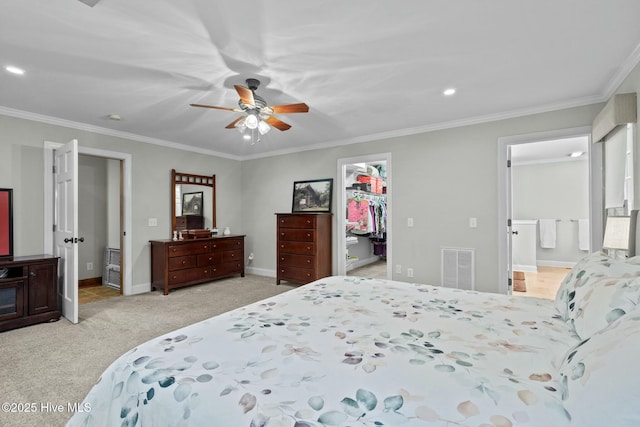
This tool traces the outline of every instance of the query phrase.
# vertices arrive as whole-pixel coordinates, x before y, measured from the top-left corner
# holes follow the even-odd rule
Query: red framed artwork
[[[12,210],[12,189],[0,189],[0,257],[13,257],[13,233]]]

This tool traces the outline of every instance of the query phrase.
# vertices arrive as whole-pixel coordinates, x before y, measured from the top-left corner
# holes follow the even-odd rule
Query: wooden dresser
[[[61,314],[58,307],[57,285],[58,279],[58,257],[46,255],[39,255],[35,256],[22,256],[9,259],[0,259],[0,271],[4,272],[0,280],[0,332],[33,324],[59,320]]]
[[[283,280],[290,282],[303,284],[332,275],[332,213],[277,213],[277,285]]]
[[[244,235],[231,235],[175,241],[170,239],[150,241],[151,245],[151,289],[163,289],[164,295],[168,295],[170,289],[210,281],[215,279],[238,274],[243,278],[245,273],[244,264]]]

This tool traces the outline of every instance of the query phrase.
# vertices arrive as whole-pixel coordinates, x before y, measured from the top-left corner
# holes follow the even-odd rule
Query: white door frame
[[[121,160],[123,165],[122,170],[122,198],[124,215],[121,234],[123,247],[122,272],[123,295],[133,295],[132,272],[132,159],[131,154],[86,147],[78,145],[79,154],[111,159]],[[44,244],[45,252],[53,250],[53,173],[44,173]],[[53,165],[53,151],[64,144],[44,140],[44,171],[52,171]]]
[[[509,172],[506,166],[507,156],[507,147],[520,144],[582,136],[588,136],[589,174],[589,213],[590,235],[590,250],[593,252],[601,249],[603,234],[603,211],[602,154],[602,144],[593,144],[591,140],[591,125],[573,128],[504,137],[498,138],[498,213],[497,217],[498,243],[498,288],[500,293],[508,293],[508,241],[507,216],[508,208],[512,202],[507,186],[507,176]]]
[[[337,164],[337,227],[336,231],[337,239],[337,248],[336,252],[337,260],[337,275],[346,275],[346,217],[344,213],[346,212],[346,194],[345,169],[347,164],[362,163],[366,163],[378,161],[386,161],[387,207],[386,212],[387,216],[386,227],[387,232],[386,249],[386,261],[387,271],[386,275],[387,279],[392,279],[392,242],[393,238],[392,227],[392,157],[390,152],[358,156],[349,158],[338,159]]]

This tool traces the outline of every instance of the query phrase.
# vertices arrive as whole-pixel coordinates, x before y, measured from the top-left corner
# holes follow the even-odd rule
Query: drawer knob
[[[307,250],[311,251],[309,250],[313,249],[309,246],[307,248]]]
[[[186,264],[186,260],[182,260],[182,263],[183,265]]]
[[[233,253],[232,252],[231,257],[235,257],[235,254]]]
[[[307,233],[307,237],[311,237],[311,234],[309,233]]]
[[[177,275],[176,277],[174,274],[173,279],[177,279]]]
[[[203,248],[206,249],[209,247],[206,245],[204,245]]]

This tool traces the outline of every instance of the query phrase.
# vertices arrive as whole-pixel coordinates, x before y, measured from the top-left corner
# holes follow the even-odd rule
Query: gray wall
[[[586,160],[524,165],[516,165],[512,166],[513,218],[521,220],[549,218],[559,219],[556,231],[557,236],[555,249],[541,248],[539,242],[539,238],[536,238],[537,256],[540,265],[571,265],[586,255],[587,252],[578,250],[578,228],[577,221],[570,221],[589,217],[589,164]]]
[[[275,212],[288,212],[291,208],[292,181],[305,179],[336,178],[338,159],[387,152],[392,152],[393,218],[393,263],[415,269],[412,281],[435,284],[440,284],[440,249],[444,246],[476,248],[476,288],[482,291],[498,291],[497,226],[497,141],[499,137],[589,125],[603,105],[592,105],[548,113],[408,136],[246,161],[242,162],[243,179],[242,198],[244,227],[247,234],[247,251],[255,254],[254,267],[268,272],[275,270]],[[478,227],[472,230],[468,227],[470,217],[478,218]],[[406,225],[408,217],[414,217],[414,227],[409,229]],[[336,232],[334,228],[334,271],[336,264]],[[394,279],[409,280],[404,276],[394,275]]]
[[[440,247],[445,246],[476,248],[476,288],[482,291],[498,291],[497,216],[497,139],[503,137],[590,125],[603,103],[535,115],[338,147],[244,161],[239,161],[195,153],[12,117],[0,116],[0,187],[14,188],[14,234],[16,255],[38,254],[43,252],[43,140],[65,142],[76,137],[82,146],[132,154],[133,210],[132,250],[133,285],[148,284],[150,279],[149,239],[170,238],[170,170],[200,174],[216,174],[217,183],[218,227],[229,226],[236,233],[247,234],[247,253],[254,252],[254,271],[269,274],[275,271],[275,212],[290,212],[292,184],[296,179],[337,178],[337,159],[386,152],[392,153],[393,229],[393,260],[415,270],[414,282],[440,283]],[[640,67],[636,67],[616,92],[640,91]],[[640,174],[635,174],[636,199],[640,201]],[[469,216],[478,218],[478,227],[472,230],[468,227]],[[148,227],[149,217],[158,218],[158,227]],[[406,217],[414,217],[414,228],[406,228]],[[402,275],[393,279],[406,280]],[[334,240],[334,268],[336,249]]]
[[[78,254],[78,276],[80,280],[89,278],[100,277],[102,273],[104,250],[107,243],[108,207],[107,180],[107,164],[106,159],[89,156],[78,156],[78,236],[84,238],[84,242],[80,243]],[[87,269],[87,263],[93,263],[93,270]]]
[[[149,239],[171,238],[170,201],[171,169],[197,174],[215,174],[218,185],[217,198],[218,223],[230,226],[237,234],[243,231],[240,195],[242,178],[238,161],[191,152],[23,119],[0,115],[0,187],[14,188],[14,251],[16,256],[44,253],[43,206],[44,192],[43,188],[44,176],[43,141],[50,141],[63,143],[75,138],[79,140],[79,145],[111,151],[132,154],[132,217],[133,229],[127,231],[132,240],[132,258],[133,286],[150,283],[150,260]],[[148,227],[149,217],[158,218],[158,227]]]

